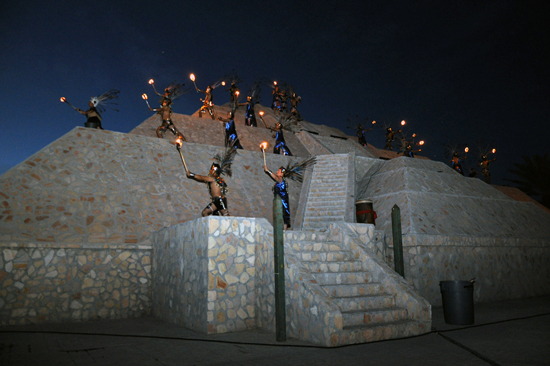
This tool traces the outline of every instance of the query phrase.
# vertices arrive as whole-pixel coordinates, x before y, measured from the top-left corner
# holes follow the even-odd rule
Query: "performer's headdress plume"
[[[217,162],[212,165],[218,164],[220,170],[219,175],[224,174],[230,177],[232,176],[232,164],[235,157],[238,149],[235,148],[235,144],[238,138],[233,140],[231,144],[225,148],[223,155],[217,154],[212,158]]]
[[[316,156],[313,156],[306,159],[301,162],[292,164],[293,163],[288,163],[286,167],[280,167],[283,171],[283,177],[292,179],[299,182],[303,182],[303,174],[307,168],[311,166],[316,163]]]
[[[100,112],[104,112],[106,107],[117,111],[119,110],[111,106],[118,104],[112,100],[118,99],[118,95],[120,91],[115,89],[112,89],[98,96],[90,98],[90,101],[96,109]]]

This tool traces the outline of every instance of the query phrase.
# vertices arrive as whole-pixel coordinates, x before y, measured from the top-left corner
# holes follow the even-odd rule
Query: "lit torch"
[[[273,81],[274,86],[278,85],[277,84],[277,81]]]
[[[401,123],[402,127],[403,126],[406,124],[405,120],[402,120]]]
[[[464,150],[466,154],[467,152],[468,154],[469,149],[467,146]]]
[[[424,140],[421,140],[419,143],[419,145],[423,145],[424,144]]]
[[[63,103],[65,103],[72,107],[74,109],[78,111],[78,109],[68,102],[65,97],[61,97],[60,100]]]
[[[179,153],[186,172],[188,175],[189,170],[188,169],[182,153],[181,150],[182,145],[182,141],[179,137],[176,141],[176,147]]]
[[[372,124],[376,124],[376,121],[372,121]]]
[[[222,83],[222,86],[225,86],[225,81],[222,81],[221,85]]]
[[[152,85],[153,88],[156,94],[158,94],[158,92],[157,92],[154,84],[154,80],[152,79],[151,79],[147,82],[151,85]]]
[[[261,151],[262,150],[264,162],[264,166],[266,166],[266,162],[265,149],[266,149],[268,145],[269,144],[265,141],[260,144]]]
[[[259,113],[260,118],[264,124],[266,128],[269,128],[266,123],[264,119],[263,120],[264,113],[265,112],[261,111]]]
[[[146,101],[146,105],[147,104],[149,108],[151,108],[148,102],[148,98],[147,94],[143,93],[145,94],[142,94],[142,98]],[[152,79],[151,80],[152,82]]]
[[[493,154],[496,153],[496,149],[492,149],[492,151],[491,151]]]
[[[195,82],[195,76],[194,74],[190,74],[190,79],[192,80],[197,91],[198,94],[198,89]]]

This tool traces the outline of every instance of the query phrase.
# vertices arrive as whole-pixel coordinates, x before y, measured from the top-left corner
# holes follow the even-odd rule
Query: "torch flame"
[[[267,148],[268,144],[268,143],[264,141],[264,142],[261,143],[260,146],[261,149],[264,150]]]
[[[65,102],[66,100],[66,98],[65,97],[61,97],[60,100],[61,102]]]
[[[225,81],[222,81],[221,85],[222,83],[222,86],[225,86]]]
[[[195,75],[194,74],[190,74],[190,79],[193,81],[195,81]]]
[[[412,136],[413,138],[416,137],[416,134],[413,134]]]
[[[237,97],[240,93],[241,92],[237,91],[235,93]]]
[[[180,146],[178,147],[182,147],[182,142],[181,138],[178,138],[176,141],[176,143]]]
[[[372,121],[372,124],[376,124],[376,121]]]
[[[277,85],[277,81],[274,81],[273,84],[276,85]]]
[[[402,127],[403,126],[406,124],[405,120],[402,120],[401,123]]]
[[[423,139],[422,141],[419,142],[419,145],[423,145],[424,143]]]
[[[152,79],[150,79],[148,83],[152,85],[153,83],[154,85],[154,80]]]
[[[143,93],[145,94],[142,94],[142,98],[145,100],[149,99],[148,98],[147,94]]]
[[[264,112],[262,111],[260,111],[259,114],[262,118],[264,114]]]
[[[469,149],[467,146],[464,151],[467,153],[469,150]]]
[[[492,151],[491,151],[493,154],[496,153],[496,149],[492,149]]]

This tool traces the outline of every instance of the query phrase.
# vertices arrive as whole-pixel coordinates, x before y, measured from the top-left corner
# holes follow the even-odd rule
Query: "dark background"
[[[548,153],[550,104],[549,39],[550,2],[500,0],[422,1],[367,1],[363,3],[320,1],[235,2],[225,1],[78,1],[4,1],[0,7],[0,174],[8,170],[77,126],[82,126],[86,118],[58,100],[62,96],[78,108],[86,109],[89,98],[113,88],[120,90],[119,112],[109,110],[103,114],[103,127],[110,130],[128,132],[152,115],[141,98],[142,93],[154,94],[147,81],[153,77],[159,90],[175,80],[190,85],[189,74],[194,72],[199,87],[203,88],[234,69],[244,81],[240,86],[243,92],[255,78],[264,77],[293,84],[302,101],[299,109],[305,120],[339,128],[354,136],[354,131],[346,129],[349,117],[390,122],[395,128],[404,118],[409,134],[415,133],[426,142],[421,155],[445,162],[443,143],[468,143],[472,150],[465,168],[476,164],[478,147],[497,149],[497,160],[491,166],[494,184],[505,184],[504,178],[516,178],[506,171],[524,155]],[[195,91],[175,100],[174,113],[192,114],[201,106]],[[368,132],[368,141],[381,149],[384,144],[383,129]],[[228,93],[217,88],[213,95],[218,105],[229,101]],[[269,106],[271,89],[264,87],[261,104]]]

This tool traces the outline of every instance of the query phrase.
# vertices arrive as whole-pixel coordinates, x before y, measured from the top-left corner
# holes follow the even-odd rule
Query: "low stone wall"
[[[403,235],[403,246],[405,270],[405,279],[411,284],[434,306],[442,305],[439,282],[447,280],[469,280],[475,277],[474,302],[488,302],[506,299],[521,298],[545,295],[550,293],[550,248],[546,240],[535,239],[427,235]],[[392,235],[385,238],[387,257],[393,268],[393,248]]]
[[[92,244],[0,242],[0,325],[28,324],[46,322],[81,321],[101,318],[108,319],[140,316],[150,314],[151,247],[144,245],[118,245],[100,246]]]
[[[273,321],[273,308],[272,283],[273,271],[266,273],[265,269],[274,258],[267,255],[265,249],[273,246],[272,227],[265,218],[221,217],[209,216],[161,230],[153,234],[154,249],[153,270],[153,315],[164,320],[209,334],[230,332],[257,328],[257,317],[261,325],[270,328]],[[265,298],[257,300],[257,291]],[[259,270],[257,277],[257,265]]]

